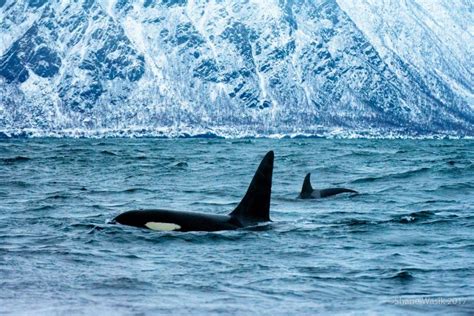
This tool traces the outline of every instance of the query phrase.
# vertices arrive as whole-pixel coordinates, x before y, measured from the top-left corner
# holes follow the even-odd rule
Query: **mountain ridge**
[[[474,136],[473,85],[471,44],[461,47],[459,37],[473,40],[469,32],[461,30],[471,8],[460,5],[449,12],[446,2],[414,1],[413,5],[368,1],[355,5],[347,0],[307,1],[170,1],[80,1],[72,3],[31,0],[27,1],[6,1],[0,8],[2,18],[0,56],[0,131],[8,135],[27,133],[34,135],[100,135],[102,131],[132,132],[138,135],[190,135],[212,133],[220,136],[299,135],[395,135],[418,136],[427,135]],[[439,22],[449,26],[445,32],[431,22],[437,11],[442,18]],[[446,34],[455,29],[456,36]],[[455,54],[449,54],[450,43]],[[467,66],[461,63],[465,55]],[[427,37],[432,42],[422,43]]]

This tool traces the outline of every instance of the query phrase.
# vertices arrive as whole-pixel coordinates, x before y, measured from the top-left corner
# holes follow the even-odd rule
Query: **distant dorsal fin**
[[[243,224],[247,223],[270,221],[269,213],[270,209],[270,204],[274,155],[273,151],[269,151],[265,156],[261,162],[251,182],[245,195],[239,204],[230,215],[237,218]]]
[[[300,197],[304,198],[310,196],[313,191],[313,189],[310,180],[311,173],[308,173],[305,178],[303,184],[302,189],[300,195]]]

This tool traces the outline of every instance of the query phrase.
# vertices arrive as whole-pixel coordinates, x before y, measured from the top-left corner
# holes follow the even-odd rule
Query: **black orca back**
[[[235,218],[241,222],[244,225],[266,221],[270,221],[269,210],[270,212],[270,204],[274,155],[273,151],[269,151],[265,156],[261,162],[251,182],[245,195],[237,207],[230,214],[230,216]]]
[[[188,212],[164,210],[156,209],[158,210],[136,210],[125,212],[114,218],[113,222],[136,227],[152,229],[153,230],[169,230],[186,232],[187,231],[208,231],[231,230],[242,227],[239,222],[233,221],[231,217],[227,215],[221,215],[205,214],[193,212]],[[155,225],[162,228],[154,228],[153,225]],[[168,229],[163,228],[168,226]]]
[[[352,193],[357,194],[358,192],[354,190],[343,188],[327,188],[329,189],[324,189],[320,190],[320,197],[323,198],[331,196],[342,193]]]
[[[308,173],[305,177],[300,195],[301,198],[306,198],[311,197],[313,190],[310,180],[311,173]]]

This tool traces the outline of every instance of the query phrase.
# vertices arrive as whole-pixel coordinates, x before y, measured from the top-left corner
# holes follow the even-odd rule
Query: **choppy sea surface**
[[[474,140],[392,140],[258,139],[227,140],[221,139],[6,139],[0,140],[0,314],[66,314],[108,315],[127,314],[255,314],[270,315],[370,313],[380,314],[433,313],[473,314],[474,308]],[[217,232],[158,232],[111,224],[110,220],[123,211],[144,208],[156,208],[226,214],[240,201],[261,159],[268,150],[275,150],[271,213],[272,223],[240,230]],[[297,200],[306,172],[311,172],[313,188],[340,186],[358,190],[360,195],[342,195],[320,200]]]

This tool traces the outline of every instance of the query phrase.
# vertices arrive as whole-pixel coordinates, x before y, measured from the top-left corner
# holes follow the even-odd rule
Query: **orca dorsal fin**
[[[273,166],[274,160],[274,155],[273,151],[269,151],[262,160],[249,186],[245,195],[238,205],[230,214],[233,217],[237,218],[242,224],[247,225],[250,223],[255,223],[267,221],[270,221],[269,210],[270,212],[270,205],[272,181]]]
[[[300,195],[300,197],[304,198],[307,197],[311,196],[311,194],[313,191],[313,189],[310,180],[311,173],[308,173],[305,177]]]

